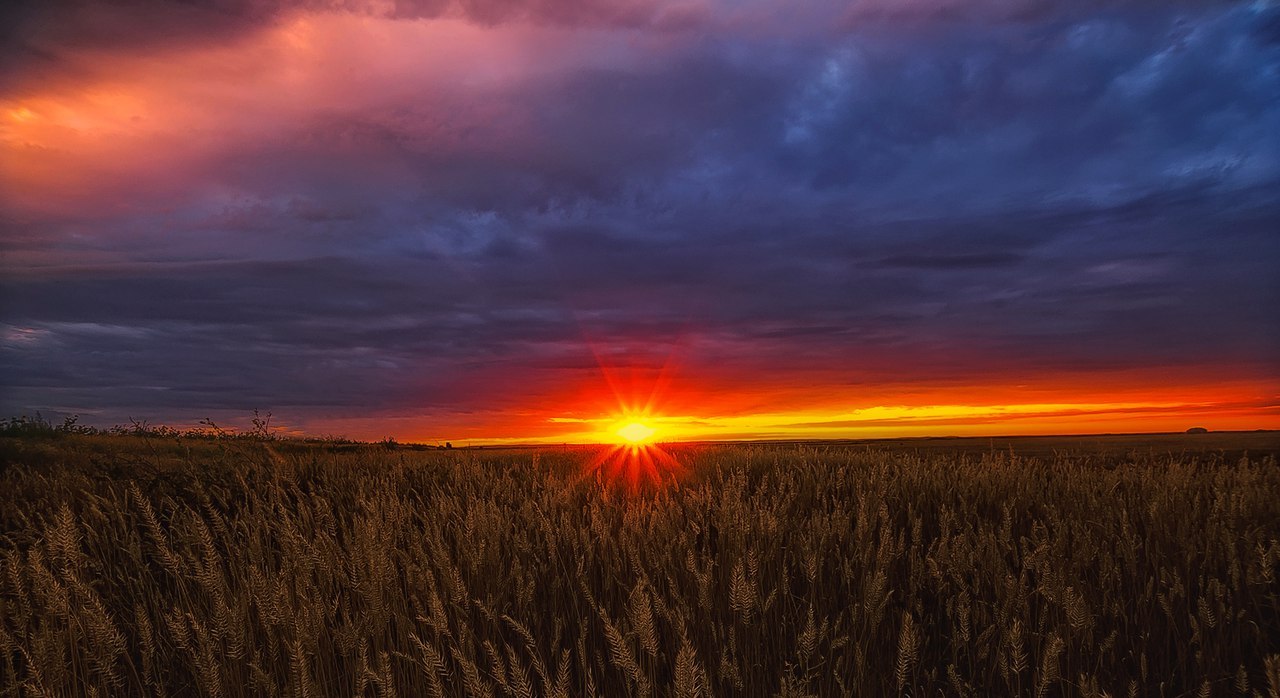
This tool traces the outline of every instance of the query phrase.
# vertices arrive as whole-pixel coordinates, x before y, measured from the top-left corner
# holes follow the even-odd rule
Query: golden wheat
[[[54,452],[8,446],[0,487],[9,494],[0,507],[0,695],[479,696],[963,695],[1017,694],[1102,696],[1219,693],[1280,696],[1280,470],[1272,457],[1224,460],[1213,456],[1059,451],[1043,460],[1004,451],[926,454],[859,447],[756,446],[671,448],[682,467],[661,485],[631,486],[586,473],[592,449],[430,452],[357,446],[152,443],[143,451],[129,439],[65,438]]]

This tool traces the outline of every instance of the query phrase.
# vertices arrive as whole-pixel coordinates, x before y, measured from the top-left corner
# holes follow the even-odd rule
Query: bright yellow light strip
[[[971,435],[995,431],[1015,433],[1019,431],[1050,433],[1069,422],[1077,430],[1090,431],[1088,424],[1109,420],[1123,422],[1135,419],[1144,409],[1156,412],[1179,408],[1191,411],[1207,408],[1203,403],[1148,402],[1076,403],[1031,403],[1004,405],[963,405],[875,406],[852,410],[806,410],[726,416],[662,415],[632,415],[596,418],[551,418],[552,423],[581,425],[585,430],[568,432],[544,440],[616,443],[636,443],[652,439],[641,430],[661,431],[664,440],[675,441],[726,438],[856,438],[934,435]]]
[[[649,440],[656,432],[654,428],[639,422],[631,422],[617,429],[615,432],[629,443],[638,444]]]

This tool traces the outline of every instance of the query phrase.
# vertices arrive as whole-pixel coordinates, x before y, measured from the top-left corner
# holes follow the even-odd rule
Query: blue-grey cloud
[[[396,91],[383,104],[311,113],[264,139],[229,144],[194,175],[203,193],[168,202],[125,181],[107,183],[138,207],[5,214],[0,309],[4,410],[92,411],[107,421],[140,411],[286,409],[300,415],[360,410],[471,410],[531,399],[564,376],[594,370],[593,347],[617,347],[640,363],[662,359],[645,344],[682,345],[685,362],[712,370],[775,371],[795,379],[943,381],[961,376],[1160,367],[1179,372],[1218,363],[1274,381],[1280,348],[1280,288],[1271,269],[1280,245],[1280,49],[1275,8],[1243,4],[865,3],[793,35],[729,21],[723,7],[687,13],[647,4],[562,15],[563,3],[427,4],[395,8],[404,16],[461,15],[484,25],[526,21],[601,27],[622,37],[670,32],[681,35],[639,61],[605,67],[578,65],[507,84]],[[21,49],[58,54],[58,38],[90,30],[36,12]],[[227,9],[227,32],[249,32],[278,14],[247,3]],[[79,18],[130,12],[88,2]]]

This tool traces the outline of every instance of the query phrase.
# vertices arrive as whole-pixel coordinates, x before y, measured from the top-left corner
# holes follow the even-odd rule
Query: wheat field
[[[0,446],[0,696],[419,696],[1280,696],[1280,473],[1274,457],[1146,450],[1019,452],[888,449],[872,445],[668,446],[679,467],[634,487],[589,469],[593,448],[425,451],[384,446],[67,435],[60,438],[5,438]]]

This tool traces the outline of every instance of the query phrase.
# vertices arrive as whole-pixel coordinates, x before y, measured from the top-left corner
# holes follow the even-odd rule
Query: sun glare
[[[673,454],[654,440],[660,430],[649,419],[632,413],[615,422],[602,435],[611,435],[613,443],[602,447],[583,471],[605,477],[607,481],[620,483],[633,489],[639,488],[644,481],[658,485],[667,479],[675,477],[681,466]]]
[[[621,427],[616,430],[616,434],[630,444],[640,444],[648,442],[655,433],[654,428],[640,422],[630,422]]]

